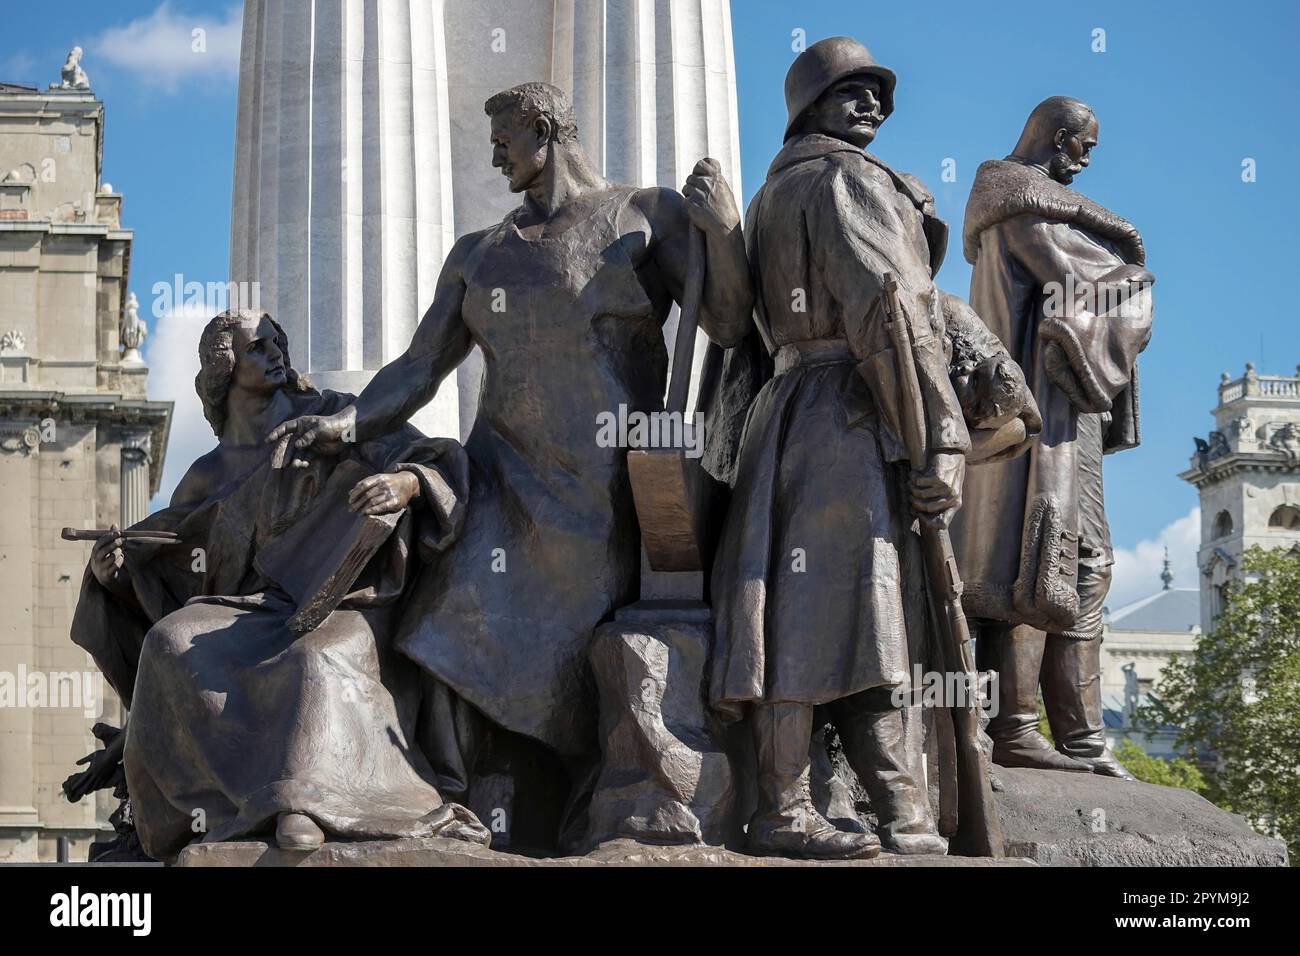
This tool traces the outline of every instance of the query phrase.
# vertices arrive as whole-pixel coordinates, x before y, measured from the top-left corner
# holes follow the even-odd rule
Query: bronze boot
[[[837,702],[831,708],[846,758],[866,791],[878,821],[877,834],[884,849],[895,854],[947,854],[947,841],[938,834],[926,792],[917,782],[909,756],[903,710],[890,705],[887,694],[874,689]]]
[[[813,709],[811,705],[793,703],[755,704],[751,713],[757,765],[758,804],[748,826],[747,849],[757,855],[818,859],[854,859],[875,857],[880,851],[880,843],[872,834],[840,831],[816,810],[811,798],[809,744],[812,735]]]
[[[1100,668],[1100,638],[1081,640],[1051,634],[1047,640],[1042,673],[1044,700],[1052,732],[1061,753],[1085,764],[1095,773],[1128,780],[1135,779],[1115,757],[1107,744],[1104,732]]]
[[[1038,688],[1046,636],[1043,632],[1026,626],[981,628],[979,640],[987,643],[989,667],[997,671],[998,713],[990,720],[987,731],[994,743],[993,762],[1004,767],[1088,772],[1092,767],[1057,751],[1049,740],[1039,731]]]

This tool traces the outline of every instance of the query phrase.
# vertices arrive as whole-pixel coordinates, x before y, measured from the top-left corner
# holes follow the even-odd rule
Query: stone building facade
[[[1300,549],[1300,366],[1295,376],[1261,375],[1251,363],[1237,380],[1225,372],[1219,385],[1214,428],[1206,439],[1198,438],[1189,468],[1178,476],[1196,486],[1200,497],[1201,523],[1198,588],[1174,588],[1166,561],[1163,590],[1107,614],[1102,649],[1102,676],[1107,735],[1113,745],[1127,736],[1155,757],[1186,756],[1173,753],[1174,727],[1151,734],[1140,733],[1133,727],[1133,712],[1147,694],[1158,691],[1159,679],[1170,656],[1190,657],[1203,634],[1212,634],[1214,618],[1222,607],[1224,588],[1238,571],[1241,554],[1252,546]]]
[[[1193,653],[1201,635],[1199,591],[1195,588],[1176,588],[1167,560],[1161,577],[1163,588],[1146,597],[1107,613],[1104,620],[1101,653],[1103,708],[1108,741],[1113,747],[1123,738],[1131,739],[1150,755],[1160,757],[1186,756],[1174,750],[1175,732],[1173,727],[1152,733],[1136,730],[1134,717],[1137,709],[1158,686],[1163,671],[1172,655],[1186,659]]]
[[[61,528],[126,526],[145,516],[150,496],[158,490],[173,404],[146,400],[147,368],[135,352],[124,358],[119,335],[127,296],[133,233],[120,225],[122,196],[101,180],[105,109],[88,87],[44,90],[0,83],[0,608],[0,861],[55,860],[60,837],[67,837],[71,860],[81,859],[116,805],[106,791],[73,805],[62,796],[61,783],[96,743],[89,730],[97,720],[121,723],[120,707],[86,653],[69,642],[69,629],[91,545],[61,540]]]
[[[1187,470],[1179,476],[1196,487],[1200,495],[1202,528],[1199,555],[1202,628],[1208,633],[1222,603],[1224,587],[1237,570],[1242,553],[1254,545],[1269,548],[1300,546],[1300,366],[1294,375],[1262,375],[1249,363],[1242,378],[1232,379],[1225,371],[1219,386],[1214,429],[1206,439],[1196,439],[1197,449]]]

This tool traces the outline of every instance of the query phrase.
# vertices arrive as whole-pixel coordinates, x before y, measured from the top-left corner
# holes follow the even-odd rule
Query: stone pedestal
[[[181,852],[175,865],[186,867],[306,866],[311,867],[372,866],[395,867],[481,867],[566,868],[613,867],[744,867],[781,868],[799,866],[842,868],[888,868],[924,866],[994,868],[1035,866],[1031,861],[1023,860],[946,857],[911,857],[883,854],[871,860],[841,861],[799,861],[781,858],[750,856],[715,846],[649,846],[622,839],[606,843],[584,856],[543,859],[499,852],[479,845],[439,838],[350,843],[328,843],[313,852],[284,851],[262,842],[239,842],[192,845]]]
[[[1052,866],[1287,866],[1288,856],[1284,843],[1255,833],[1242,817],[1226,812],[1191,791],[1089,774],[997,767],[995,771],[1004,789],[996,794],[1008,855]]]
[[[908,857],[885,853],[870,861],[816,862],[753,857],[715,845],[648,845],[627,839],[608,839],[585,855],[543,859],[499,852],[477,845],[442,838],[329,844],[309,853],[282,851],[261,841],[193,845],[180,853],[176,866],[427,866],[556,867],[631,866],[780,867],[798,865],[825,867],[886,867],[909,866],[973,867],[1060,866],[1287,866],[1288,858],[1284,843],[1255,833],[1242,818],[1221,810],[1190,791],[1085,774],[998,768],[1006,789],[996,795],[1009,854],[1003,859],[938,856]],[[615,635],[604,647],[613,658],[626,657]],[[637,792],[632,791],[631,809],[653,805],[635,803]]]

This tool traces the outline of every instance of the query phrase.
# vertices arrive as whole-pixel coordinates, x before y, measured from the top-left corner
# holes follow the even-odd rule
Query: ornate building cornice
[[[47,419],[68,423],[131,428],[134,433],[125,440],[126,446],[146,449],[150,460],[150,494],[156,494],[160,483],[174,403],[124,398],[116,394],[70,394],[52,391],[23,390],[19,391],[0,391],[0,448],[7,433],[14,432],[21,436],[35,430],[39,447],[39,423]]]
[[[1300,461],[1282,452],[1230,452],[1222,457],[1210,459],[1203,464],[1197,463],[1177,476],[1199,488],[1214,484],[1240,473],[1291,473],[1300,474]]]

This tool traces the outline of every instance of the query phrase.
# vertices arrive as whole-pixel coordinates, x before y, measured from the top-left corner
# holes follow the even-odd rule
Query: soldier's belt
[[[775,374],[780,374],[798,366],[813,366],[852,363],[856,364],[857,360],[845,339],[841,338],[824,338],[788,343],[779,347],[774,357]]]

